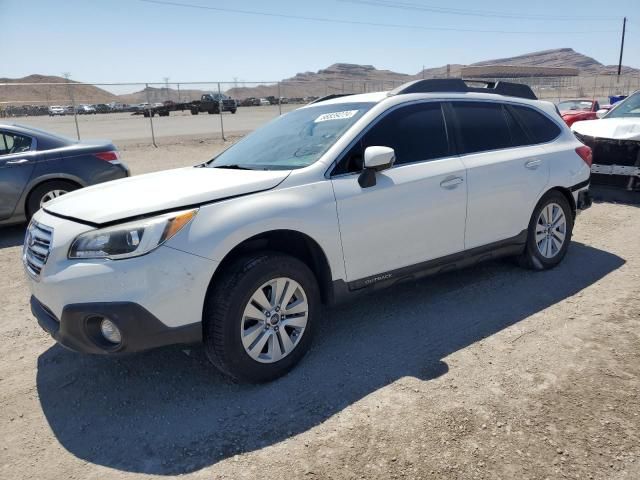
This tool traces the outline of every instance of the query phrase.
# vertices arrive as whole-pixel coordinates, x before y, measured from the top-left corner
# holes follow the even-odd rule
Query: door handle
[[[533,159],[525,162],[524,167],[525,165],[525,168],[533,170],[537,169],[541,164],[541,160],[539,159]]]
[[[455,188],[464,181],[462,177],[456,177],[458,176],[454,177],[451,177],[447,178],[440,183],[440,187],[447,189],[451,189]]]
[[[30,160],[26,159],[18,159],[14,160],[9,160],[5,163],[8,165],[23,164],[28,162]]]

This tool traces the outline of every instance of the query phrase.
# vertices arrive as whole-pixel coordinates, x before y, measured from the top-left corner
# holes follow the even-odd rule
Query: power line
[[[161,0],[138,0],[138,1],[152,4],[194,9],[207,10],[230,13],[281,18],[293,20],[313,21],[318,22],[343,24],[389,28],[396,28],[431,31],[445,31],[458,32],[481,33],[520,34],[529,34],[538,36],[542,34],[559,34],[563,35],[572,34],[617,33],[617,30],[609,30],[597,31],[593,30],[583,31],[539,31],[485,30],[429,26],[371,22],[326,18],[275,13],[263,11],[245,10],[192,4]]]
[[[405,10],[420,11],[443,14],[484,17],[489,18],[515,19],[522,20],[567,21],[619,21],[620,17],[604,16],[571,16],[549,15],[512,13],[506,12],[465,9],[419,4],[401,1],[379,0],[337,0],[344,3],[351,3],[372,6]]]

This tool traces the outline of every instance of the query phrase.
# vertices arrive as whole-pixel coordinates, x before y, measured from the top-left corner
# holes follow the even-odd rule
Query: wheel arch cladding
[[[307,265],[315,276],[320,289],[322,302],[326,304],[331,301],[332,291],[331,283],[332,275],[327,257],[321,246],[312,238],[306,234],[293,230],[273,230],[255,235],[243,241],[237,245],[225,255],[213,276],[211,284],[238,258],[244,255],[266,251],[273,251],[293,256]]]
[[[576,217],[577,207],[575,199],[570,189],[563,187],[558,186],[551,189],[547,192],[545,194],[553,191],[557,191],[561,193],[566,199],[571,209],[574,221]]]
[[[572,215],[572,219],[574,222],[576,217],[577,211],[577,207],[575,199],[570,189],[565,187],[559,186],[554,186],[543,192],[538,199],[534,207],[534,211],[540,203],[543,198],[547,195],[552,192],[558,192],[564,196],[568,203],[571,209]]]

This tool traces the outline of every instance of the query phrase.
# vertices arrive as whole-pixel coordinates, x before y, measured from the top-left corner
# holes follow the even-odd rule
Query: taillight
[[[114,161],[118,161],[119,159],[119,155],[117,151],[105,151],[107,152],[103,152],[95,153],[94,156],[102,160],[111,162]]]
[[[592,166],[592,150],[590,147],[586,146],[582,146],[575,149],[576,152],[586,164],[590,167]]]

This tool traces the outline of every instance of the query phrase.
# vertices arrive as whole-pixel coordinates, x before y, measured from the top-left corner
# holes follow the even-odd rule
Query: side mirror
[[[358,179],[359,185],[363,188],[374,186],[376,183],[375,173],[392,167],[395,160],[395,154],[394,149],[383,146],[371,146],[366,148],[364,155],[364,169]]]
[[[601,109],[596,112],[596,116],[599,118],[603,118],[606,113],[608,113],[608,110],[604,109]]]

